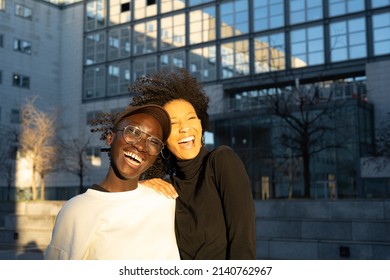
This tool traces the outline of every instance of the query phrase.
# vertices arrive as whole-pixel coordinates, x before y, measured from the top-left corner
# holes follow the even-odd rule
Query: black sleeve
[[[255,222],[255,210],[250,181],[244,166],[238,155],[230,148],[226,146],[221,146],[212,153],[211,165],[213,165],[217,187],[219,190],[223,207],[228,236],[228,248],[227,259],[242,259],[247,260],[252,259],[256,259],[256,245]]]

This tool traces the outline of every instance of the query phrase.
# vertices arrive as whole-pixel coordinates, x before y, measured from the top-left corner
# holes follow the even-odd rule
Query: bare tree
[[[63,156],[63,166],[65,170],[79,177],[79,193],[82,193],[84,190],[84,178],[88,172],[88,168],[87,149],[90,143],[91,137],[84,141],[79,139],[73,139],[69,141],[63,141],[62,146]]]
[[[338,148],[345,139],[338,138],[338,141],[325,141],[330,138],[324,136],[336,133],[335,123],[331,120],[337,110],[343,106],[346,102],[334,102],[331,91],[327,96],[321,94],[319,86],[315,84],[304,86],[297,84],[293,86],[279,89],[277,93],[268,94],[262,98],[262,103],[267,109],[269,114],[275,116],[279,123],[279,137],[280,144],[289,149],[289,155],[283,155],[293,159],[300,159],[302,163],[302,168],[304,184],[304,197],[309,199],[311,186],[311,160],[314,155],[329,148]]]
[[[15,166],[16,158],[17,142],[18,134],[17,130],[10,127],[5,126],[1,126],[0,145],[0,172],[2,177],[6,181],[7,191],[7,201],[11,200],[11,189],[13,184],[15,180]]]
[[[22,156],[28,159],[31,165],[32,178],[31,182],[32,190],[32,199],[37,200],[37,175],[40,175],[41,191],[40,197],[43,201],[45,193],[45,175],[56,170],[57,169],[58,155],[58,146],[55,141],[56,133],[56,125],[57,113],[52,113],[50,114],[37,109],[34,103],[35,98],[28,100],[22,109],[22,114],[21,131],[19,140]]]

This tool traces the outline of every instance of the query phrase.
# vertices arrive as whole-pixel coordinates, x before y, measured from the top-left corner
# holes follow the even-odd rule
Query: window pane
[[[189,17],[190,25],[190,44],[202,43],[203,42],[208,42],[212,40],[215,40],[216,36],[216,26],[215,7],[211,7],[209,8],[201,9],[190,12],[190,19]]]
[[[293,24],[297,23],[310,21],[320,19],[323,17],[322,14],[322,1],[316,0],[290,0],[290,23]]]
[[[133,1],[134,5],[134,15],[135,19],[142,19],[148,17],[153,16],[157,14],[157,3],[148,5],[147,1]]]
[[[263,72],[281,70],[285,69],[285,52],[284,33],[271,34],[273,35],[259,37],[255,38],[254,42],[255,58],[255,73],[259,73]]]
[[[248,0],[235,0],[228,3],[222,2],[220,7],[221,11],[221,37],[224,38],[242,34],[249,32]]]
[[[142,54],[146,53],[155,52],[157,51],[157,22],[158,21],[154,20],[152,21],[139,23],[134,26],[134,54]]]
[[[183,14],[167,17],[161,19],[161,49],[167,49],[184,46],[185,44],[185,15]]]
[[[248,40],[238,41],[229,43],[221,44],[221,54],[222,72],[221,74],[222,78],[227,78],[240,76],[249,74],[249,49]]]
[[[390,5],[390,0],[372,0],[372,4],[371,4],[373,8],[381,7],[383,6]]]
[[[307,66],[320,64],[324,62],[324,54],[323,31],[323,26],[315,26],[310,28],[295,30],[291,31],[291,56],[292,54],[291,63],[293,68],[303,67]]]
[[[215,46],[209,46],[207,47],[199,48],[191,50],[189,59],[190,69],[191,74],[195,76],[197,80],[202,82],[207,81],[211,81],[216,80],[217,76],[216,69],[216,50]]]
[[[385,13],[381,14],[375,15],[373,17],[373,29],[374,49],[374,54],[377,55],[381,55],[390,53],[390,13]]]
[[[184,51],[175,51],[177,52],[166,53],[162,55],[160,60],[160,64],[162,67],[167,66],[174,65],[180,67],[185,67],[185,55]]]
[[[86,12],[85,21],[85,28],[87,31],[97,29],[105,26],[106,5],[106,1],[104,0],[87,0],[86,9],[85,14]]]

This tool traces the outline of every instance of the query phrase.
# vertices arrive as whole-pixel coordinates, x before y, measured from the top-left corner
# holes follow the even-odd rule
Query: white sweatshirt
[[[124,259],[152,260],[175,259],[180,259],[174,231],[175,199],[169,199],[147,187],[139,184],[137,189],[124,192],[105,192],[89,189],[83,194],[74,197],[65,203],[57,217],[51,241],[45,252],[45,259],[70,259],[74,260],[89,259],[113,260]]]

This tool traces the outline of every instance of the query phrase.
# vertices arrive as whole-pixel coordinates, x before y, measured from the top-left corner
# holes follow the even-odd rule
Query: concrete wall
[[[327,260],[350,259],[374,260],[381,259],[390,259],[390,200],[373,200],[351,201],[338,200],[334,201],[292,200],[258,200],[254,202],[256,207],[257,249],[257,259],[286,260]],[[34,244],[43,250],[50,241],[52,228],[57,214],[63,202],[59,201],[46,201],[42,202],[25,202],[14,204],[0,203],[0,244],[13,244],[19,247]]]
[[[297,200],[283,201],[264,200],[256,202],[257,253],[258,259],[326,259],[390,259],[390,200],[381,200],[345,201],[341,200],[331,201],[301,201]]]

